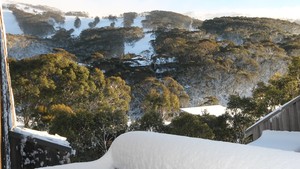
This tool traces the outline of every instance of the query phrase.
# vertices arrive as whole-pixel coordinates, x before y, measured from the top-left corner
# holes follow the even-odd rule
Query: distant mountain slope
[[[174,12],[156,11],[139,14],[132,12],[119,17],[113,16],[98,18],[67,16],[58,12],[59,16],[51,15],[39,8],[36,13],[29,7],[12,9],[20,13],[24,13],[22,23],[14,23],[14,25],[19,24],[22,32],[27,33],[25,24],[31,32],[38,33],[38,36],[9,35],[9,55],[18,59],[51,52],[55,48],[62,48],[76,55],[79,61],[101,69],[108,76],[121,76],[133,89],[149,76],[159,79],[170,76],[182,85],[190,97],[190,106],[200,106],[212,100],[217,100],[219,104],[226,105],[229,95],[236,94],[243,96],[250,96],[257,83],[261,81],[267,82],[275,73],[284,74],[291,57],[300,56],[300,25],[288,21],[266,18],[225,17],[208,20],[203,22]],[[138,105],[143,101],[138,97],[137,91],[132,91],[132,109],[130,114],[140,115],[143,113]],[[38,28],[39,24],[44,24],[45,28],[42,34]],[[35,25],[35,29],[29,29],[31,24]],[[27,13],[24,11],[32,11]]]
[[[191,18],[187,16],[173,12],[163,11],[152,11],[148,13],[147,12],[145,20],[142,21],[144,27],[156,30],[158,28],[175,28],[188,29],[192,29],[198,26],[200,26],[202,22],[196,19]]]
[[[287,21],[277,19],[265,18],[259,18],[237,17],[222,17],[220,18],[216,18],[209,20],[204,21],[201,28],[208,32],[213,34],[217,34],[219,39],[224,39],[231,40],[237,43],[242,43],[247,39],[258,41],[263,41],[270,40],[274,42],[280,42],[285,35],[291,35],[300,33],[300,25],[298,24]]]

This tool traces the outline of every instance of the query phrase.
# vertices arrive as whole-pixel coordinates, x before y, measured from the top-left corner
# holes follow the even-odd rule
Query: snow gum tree
[[[14,89],[17,112],[19,115],[24,117],[24,122],[26,127],[44,130],[48,130],[52,133],[56,133],[66,137],[77,151],[76,161],[83,161],[96,159],[106,152],[114,138],[125,131],[127,122],[127,112],[129,109],[129,103],[131,99],[131,88],[119,77],[105,77],[101,70],[97,69],[89,69],[74,62],[75,56],[63,50],[58,50],[58,52],[18,61],[16,60],[11,60],[11,64],[12,84]]]
[[[79,17],[76,17],[75,22],[74,20],[74,24],[75,28],[80,28],[81,24],[81,21]]]
[[[143,100],[141,105],[144,112],[144,113],[155,112],[160,113],[163,119],[165,120],[169,120],[180,112],[179,108],[184,105],[187,105],[189,101],[189,97],[186,93],[181,85],[171,77],[166,77],[160,80],[157,79],[153,77],[152,77],[145,79],[141,84],[137,90],[141,91],[141,97]]]

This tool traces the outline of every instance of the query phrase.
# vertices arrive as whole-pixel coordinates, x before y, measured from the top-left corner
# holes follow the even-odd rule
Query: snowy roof
[[[211,105],[213,106],[209,106],[193,107],[185,108],[181,108],[182,111],[192,114],[197,115],[202,115],[203,113],[207,113],[212,115],[219,116],[225,113],[226,111],[226,107],[219,105]]]
[[[54,135],[52,135],[45,131],[39,131],[26,128],[23,128],[17,127],[12,130],[16,133],[23,134],[21,135],[33,138],[38,139],[52,143],[66,147],[71,148],[70,144],[67,140],[66,137],[63,137],[56,134]]]
[[[120,136],[115,140],[107,153],[100,159],[92,162],[72,164],[63,166],[49,167],[46,169],[82,169],[86,168],[93,169],[113,169],[117,168],[124,169],[164,169],[168,168],[173,169],[255,169],[282,169],[286,168],[291,169],[299,169],[300,153],[271,149],[258,147],[238,144],[214,141],[202,139],[179,136],[146,132],[130,132]]]
[[[249,144],[250,145],[256,146],[269,148],[276,149],[284,150],[289,151],[300,152],[300,132],[279,131],[275,131],[265,130],[260,138]]]

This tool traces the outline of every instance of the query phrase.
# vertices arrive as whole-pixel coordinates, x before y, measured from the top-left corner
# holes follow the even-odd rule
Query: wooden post
[[[1,130],[0,135],[0,148],[1,152],[0,165],[1,169],[11,169],[11,163],[10,142],[9,133],[15,126],[15,117],[16,119],[15,113],[13,97],[10,78],[8,62],[7,61],[7,52],[6,35],[3,18],[2,4],[0,0],[0,34],[1,32],[0,38],[1,42],[0,43],[1,52],[0,53],[0,61],[1,59],[0,68],[0,80],[1,84],[0,101],[0,111],[1,119],[0,126]]]

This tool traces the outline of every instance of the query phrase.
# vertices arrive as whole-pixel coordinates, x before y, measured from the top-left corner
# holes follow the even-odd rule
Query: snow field
[[[150,42],[150,41],[155,39],[149,31],[148,29],[144,29],[145,34],[144,38],[143,38],[136,42],[132,44],[124,43],[124,54],[131,53],[145,57],[145,62],[132,66],[145,66],[151,64],[150,57],[153,55],[154,51]],[[58,29],[63,28],[67,30],[74,29],[74,31],[72,34],[73,37],[78,37],[83,30],[91,28],[87,25],[95,19],[91,17],[85,18],[87,17],[79,17],[81,21],[81,25],[79,28],[75,28],[74,23],[77,16],[65,16],[65,23],[61,24],[55,23],[54,27],[57,31]],[[24,34],[19,25],[15,17],[10,10],[6,9],[4,11],[4,17],[7,33],[14,34]],[[38,14],[44,12],[22,4],[18,4],[18,8],[26,12],[34,14]],[[96,28],[107,27],[111,26],[112,21],[106,18],[100,18],[100,22],[94,27]],[[146,18],[143,16],[138,16],[134,21],[132,25],[138,27],[143,28],[142,21]],[[123,27],[123,18],[119,17],[115,22],[114,26],[118,28]],[[47,37],[51,37],[51,35]]]
[[[3,9],[3,17],[5,25],[6,33],[15,34],[23,34],[23,32],[20,28],[16,19],[12,12],[9,10],[5,9],[4,11]]]

